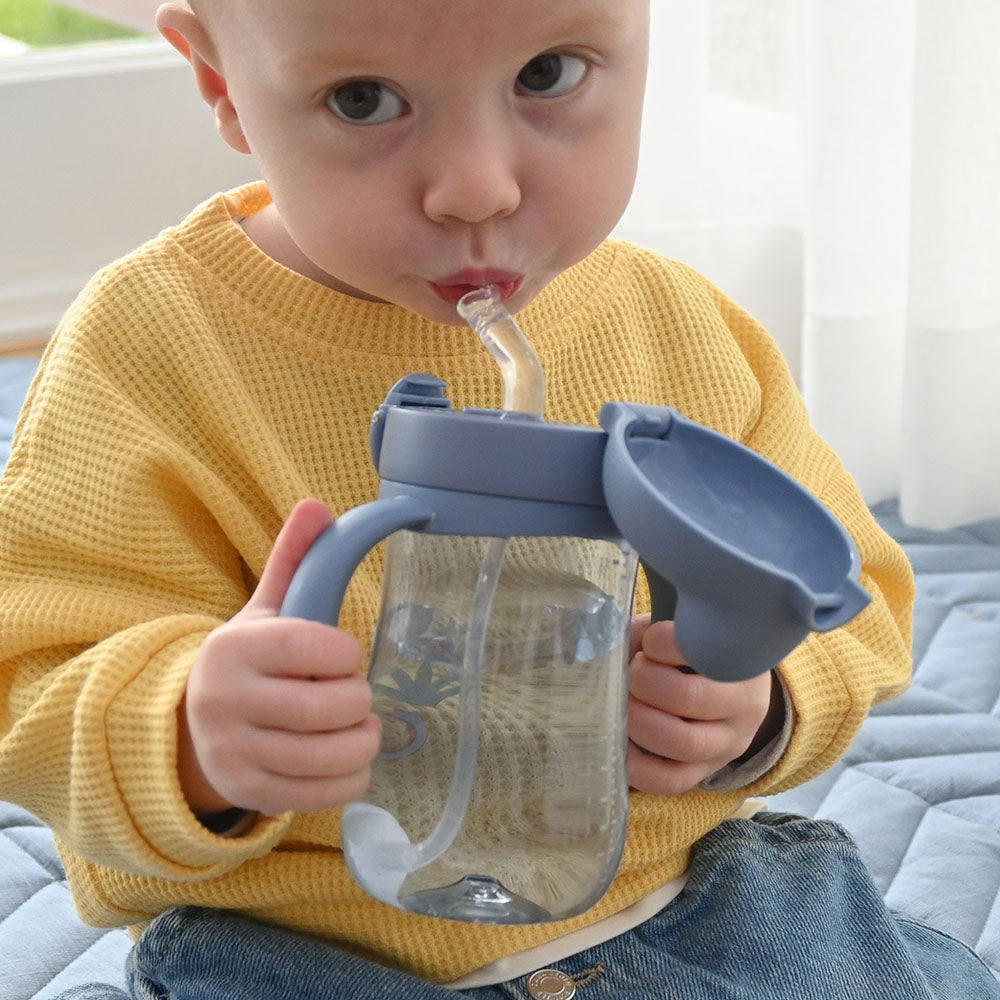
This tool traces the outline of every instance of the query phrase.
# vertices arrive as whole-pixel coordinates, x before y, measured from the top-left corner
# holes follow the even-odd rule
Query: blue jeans
[[[887,910],[848,835],[836,824],[776,813],[761,813],[752,819],[727,821],[696,844],[687,887],[670,905],[638,928],[555,964],[575,982],[577,1000],[963,1000],[1000,999],[1000,984],[975,954],[954,939]],[[134,1000],[445,1000],[462,996],[484,1000],[529,1000],[528,977],[457,993],[312,940],[229,913],[188,907],[165,912],[150,925],[130,956],[128,974]],[[77,1000],[121,1000],[123,993],[73,992]]]

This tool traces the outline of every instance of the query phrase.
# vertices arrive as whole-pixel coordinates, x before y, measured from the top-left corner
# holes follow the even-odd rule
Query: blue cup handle
[[[640,561],[646,576],[650,594],[651,608],[651,621],[656,622],[663,620],[673,620],[675,616],[678,594],[677,589],[671,582],[661,575],[647,562],[640,557]]]
[[[337,518],[317,539],[308,551],[294,574],[280,611],[281,617],[296,617],[329,624],[337,624],[348,584],[360,562],[374,546],[394,532],[406,528],[417,530],[424,528],[432,521],[434,514],[424,503],[410,496],[403,495],[376,500],[356,507]]]

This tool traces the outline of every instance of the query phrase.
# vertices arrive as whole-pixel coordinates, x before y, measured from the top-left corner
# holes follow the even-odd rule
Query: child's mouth
[[[495,270],[469,269],[447,277],[437,282],[429,282],[431,288],[437,296],[444,301],[454,305],[467,293],[488,285],[494,285],[501,300],[505,300],[514,295],[521,285],[524,276]]]

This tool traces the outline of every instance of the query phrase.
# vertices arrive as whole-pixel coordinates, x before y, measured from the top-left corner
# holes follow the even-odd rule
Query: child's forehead
[[[333,74],[389,76],[395,80],[435,66],[439,76],[451,79],[496,71],[508,75],[512,68],[542,52],[570,46],[592,54],[599,62],[606,52],[621,52],[637,43],[648,24],[650,0],[188,0],[218,49],[229,72],[251,65],[258,76],[287,83],[307,81],[318,86],[318,77]]]
[[[197,13],[219,25],[225,20],[238,19],[244,28],[259,31],[273,30],[284,35],[283,28],[313,26],[318,30],[350,29],[355,32],[384,33],[418,32],[426,36],[444,27],[465,29],[473,46],[478,32],[501,27],[517,32],[527,33],[535,29],[580,30],[628,16],[637,7],[648,7],[649,0],[481,0],[345,0],[190,0]]]

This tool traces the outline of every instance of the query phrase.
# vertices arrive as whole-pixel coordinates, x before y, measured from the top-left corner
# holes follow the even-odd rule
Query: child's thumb
[[[319,536],[331,523],[331,513],[324,503],[316,499],[304,499],[297,504],[280,530],[270,553],[260,580],[245,610],[277,616],[296,569],[311,546]]]

